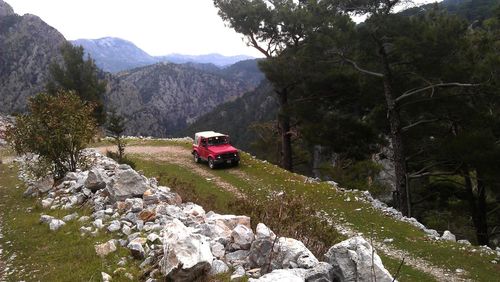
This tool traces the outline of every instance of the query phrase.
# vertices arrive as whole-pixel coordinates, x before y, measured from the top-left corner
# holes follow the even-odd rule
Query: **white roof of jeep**
[[[199,137],[207,138],[216,137],[220,137],[227,136],[227,135],[219,133],[212,131],[202,131],[204,132],[199,132],[195,133],[195,140],[198,140]]]

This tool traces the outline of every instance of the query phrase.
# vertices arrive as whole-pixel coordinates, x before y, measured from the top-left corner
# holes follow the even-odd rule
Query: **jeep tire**
[[[197,152],[195,151],[193,154],[195,163],[200,163],[200,158]]]
[[[215,169],[215,164],[214,160],[210,157],[208,159],[208,165],[210,169]]]

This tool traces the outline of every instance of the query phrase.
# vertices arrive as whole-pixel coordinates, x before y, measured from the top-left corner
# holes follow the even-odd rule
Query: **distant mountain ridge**
[[[152,56],[138,47],[133,43],[124,39],[112,37],[105,37],[97,39],[80,39],[72,41],[72,44],[83,46],[85,52],[91,56],[95,61],[97,66],[105,71],[116,73],[122,71],[153,64],[161,62],[168,62],[180,64],[188,63],[201,64],[211,64],[220,68],[245,60],[256,59],[252,57],[243,55],[233,56],[225,56],[218,54],[194,55],[172,54],[161,56]]]

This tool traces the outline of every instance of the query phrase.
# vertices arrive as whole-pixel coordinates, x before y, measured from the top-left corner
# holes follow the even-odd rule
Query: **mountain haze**
[[[131,42],[123,39],[110,37],[102,38],[93,40],[87,39],[80,39],[71,41],[73,45],[82,46],[87,54],[91,56],[95,61],[97,66],[103,70],[114,73],[120,71],[153,64],[159,61],[148,54]]]
[[[211,65],[217,68],[228,66],[243,60],[254,59],[253,57],[241,55],[237,56],[225,56],[218,54],[194,55],[171,54],[164,56],[151,56],[131,42],[123,39],[111,37],[105,37],[98,39],[80,39],[72,41],[72,44],[84,47],[86,53],[92,57],[95,61],[97,66],[106,71],[114,73],[161,62],[169,62],[179,64],[189,63],[192,64]]]

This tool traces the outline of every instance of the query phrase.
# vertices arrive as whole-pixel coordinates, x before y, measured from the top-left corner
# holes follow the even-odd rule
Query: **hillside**
[[[170,188],[151,188],[153,192],[168,198],[168,205],[160,204],[156,210],[166,207],[169,215],[181,218],[183,222],[192,226],[219,213],[246,214],[250,216],[253,229],[258,222],[264,222],[280,237],[293,237],[303,241],[319,260],[323,260],[322,255],[330,246],[353,236],[362,234],[374,247],[388,271],[400,281],[495,281],[500,273],[498,263],[500,254],[483,247],[474,247],[463,242],[457,243],[448,235],[441,238],[436,231],[426,229],[413,219],[402,218],[397,212],[380,204],[363,192],[346,190],[325,182],[317,182],[301,175],[287,172],[275,166],[242,153],[242,162],[238,168],[223,168],[211,170],[204,164],[194,164],[190,154],[190,140],[161,140],[132,138],[128,140],[127,154],[136,164],[136,169],[143,171],[147,177],[156,177],[159,184]],[[50,193],[46,195],[42,204],[35,204],[35,199],[23,197],[24,185],[15,178],[17,171],[13,165],[0,164],[0,195],[7,200],[1,202],[0,218],[2,225],[0,243],[4,256],[0,255],[0,275],[3,279],[1,259],[17,254],[7,261],[10,271],[5,274],[8,280],[23,280],[29,277],[44,280],[59,281],[76,277],[97,277],[102,272],[110,273],[116,279],[141,276],[145,265],[161,257],[161,252],[155,252],[154,241],[148,234],[155,233],[154,222],[145,223],[143,231],[129,234],[116,232],[116,222],[106,214],[115,209],[92,212],[92,207],[98,209],[106,199],[98,191],[89,199],[94,204],[89,208],[81,209],[68,200],[65,205],[73,206],[65,210],[47,208],[68,198],[68,189],[52,201]],[[123,259],[133,246],[109,248],[110,240],[117,237],[136,242],[137,236],[147,236],[152,250],[144,244],[146,252],[153,255],[151,261],[138,265],[145,258]],[[38,223],[41,214],[41,220],[56,220],[64,217],[68,224],[60,226],[61,230],[48,234],[48,225]],[[239,263],[237,257],[247,252],[228,249],[223,260],[233,265]],[[103,161],[96,171],[123,170],[129,168]],[[184,202],[194,202],[204,208],[188,203],[180,204],[172,192],[179,193]],[[101,152],[112,149],[108,144],[95,144]],[[105,226],[93,228],[88,216],[92,216],[94,221]],[[216,281],[229,281],[232,270],[227,275],[219,277]],[[76,216],[83,220],[71,221],[66,215]],[[96,252],[112,253],[99,259]],[[134,220],[129,212],[122,222]],[[32,235],[27,237],[15,235],[27,231]],[[202,232],[208,236],[209,229],[200,226]],[[158,272],[149,274],[146,270],[146,275],[157,278]],[[248,268],[243,275],[254,275]],[[155,185],[153,180],[147,180],[146,185]],[[10,152],[0,151],[1,158]],[[79,265],[72,271],[66,271],[75,265]],[[90,182],[85,181],[85,186],[92,187]],[[356,261],[362,264],[366,257]],[[143,208],[131,207],[139,212]],[[166,215],[167,223],[173,219]],[[125,204],[137,203],[137,199]],[[80,225],[91,225],[82,229]],[[145,197],[144,208],[148,205]],[[39,248],[31,248],[35,243]]]
[[[255,86],[250,82],[240,79],[236,79],[216,73],[204,71],[184,65],[165,63],[160,63],[153,65],[135,69],[108,76],[108,90],[105,97],[107,104],[114,107],[127,118],[127,133],[133,135],[171,136],[220,104],[237,98],[246,92],[253,90]]]
[[[61,60],[59,47],[65,42],[64,36],[55,29],[44,22],[37,16],[28,14],[22,16],[15,14],[11,7],[2,0],[0,2],[0,112],[6,113],[19,112],[24,111],[27,98],[43,90],[47,81],[49,64],[54,60]]]

